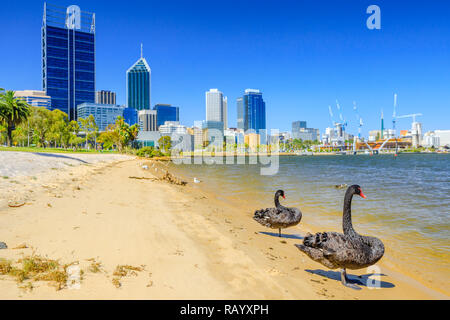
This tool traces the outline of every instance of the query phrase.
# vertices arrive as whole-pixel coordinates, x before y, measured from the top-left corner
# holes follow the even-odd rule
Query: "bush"
[[[144,157],[148,158],[164,156],[164,155],[161,151],[156,149],[153,147],[143,147],[136,152],[136,155],[140,157]]]

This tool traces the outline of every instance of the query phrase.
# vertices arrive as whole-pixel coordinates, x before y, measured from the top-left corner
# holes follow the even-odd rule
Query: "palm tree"
[[[20,124],[27,119],[30,114],[30,107],[23,98],[14,97],[15,91],[7,91],[0,94],[0,121],[6,125],[7,129],[7,140],[8,146],[12,146],[12,131],[15,130],[15,126]]]

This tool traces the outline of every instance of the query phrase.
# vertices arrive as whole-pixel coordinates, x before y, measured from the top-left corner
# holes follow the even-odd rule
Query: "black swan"
[[[279,237],[281,237],[281,228],[285,228],[297,225],[300,221],[302,217],[302,214],[299,209],[295,208],[289,208],[282,206],[279,202],[279,197],[282,196],[285,200],[285,195],[283,190],[278,190],[275,194],[275,208],[268,208],[255,211],[253,219],[262,225],[270,228],[279,229]]]
[[[313,260],[331,269],[342,268],[341,275],[341,281],[344,286],[359,290],[359,286],[349,283],[346,274],[346,269],[358,269],[365,268],[376,263],[382,258],[385,249],[382,241],[377,238],[373,237],[359,235],[353,228],[351,217],[351,204],[353,195],[356,194],[364,198],[365,196],[358,185],[352,185],[347,189],[344,200],[343,221],[343,230],[344,234],[335,232],[316,233],[315,235],[307,234],[303,241],[303,245],[299,244],[295,245],[298,249],[306,254]]]

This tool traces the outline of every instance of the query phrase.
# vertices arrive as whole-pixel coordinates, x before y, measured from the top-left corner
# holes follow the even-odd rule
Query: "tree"
[[[162,136],[158,141],[158,143],[161,149],[164,150],[165,153],[169,152],[168,151],[171,147],[171,140],[170,136]]]
[[[50,123],[49,140],[53,143],[55,147],[58,145],[67,147],[66,141],[70,138],[67,137],[69,134],[70,136],[68,115],[60,110],[56,109],[50,112]]]
[[[114,146],[118,146],[120,142],[120,137],[116,129],[116,125],[114,124],[110,124],[106,129],[106,130],[99,135],[98,140],[99,143],[103,144],[103,148],[109,150],[114,148]]]
[[[136,139],[139,131],[139,127],[137,124],[130,126],[127,124],[122,116],[118,116],[116,120],[115,124],[109,125],[104,132],[101,133],[98,139],[99,142],[103,144],[103,147],[107,149],[111,149],[116,145],[120,153],[122,152],[124,147]]]
[[[81,129],[84,131],[85,135],[85,148],[88,149],[88,141],[93,138],[94,138],[96,142],[96,138],[98,133],[98,127],[96,124],[94,116],[91,113],[86,119],[80,118],[78,119],[81,125]]]
[[[12,133],[16,126],[20,124],[26,120],[30,114],[30,107],[23,98],[14,97],[15,91],[9,91],[3,92],[3,89],[0,94],[0,122],[4,123],[7,129],[7,140],[8,146],[12,146]]]
[[[33,138],[37,144],[37,145],[45,147],[48,139],[50,139],[51,125],[51,111],[43,107],[31,107],[31,115],[29,121],[30,128],[33,133]]]

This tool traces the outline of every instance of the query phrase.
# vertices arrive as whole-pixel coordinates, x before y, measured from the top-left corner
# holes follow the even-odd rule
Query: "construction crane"
[[[336,126],[337,122],[334,121],[334,116],[333,114],[331,105],[329,105],[329,113],[331,121],[333,126]]]
[[[340,118],[343,130],[344,132],[347,125],[347,123],[344,118],[342,114],[343,107],[342,109],[337,99],[336,100],[336,105],[339,112],[339,118]]]
[[[416,117],[421,116],[423,115],[420,113],[415,113],[417,114],[412,114],[400,116],[395,117],[398,119],[405,118],[413,118],[413,122],[416,122]]]
[[[358,127],[358,139],[360,143],[361,141],[361,134],[363,123],[363,121],[358,111],[357,106],[355,101],[353,101],[353,108],[356,114],[356,118],[357,118],[359,124]],[[356,140],[354,137],[353,144],[353,151],[355,155],[356,153]],[[366,141],[365,143],[370,151],[373,153],[373,151]]]
[[[353,108],[356,114],[356,117],[359,124],[358,131],[358,138],[360,141],[361,137],[361,130],[363,125],[363,121],[361,117],[358,112],[356,103],[357,102],[353,101]]]
[[[396,131],[395,133],[396,127],[396,120],[397,116],[396,115],[397,99],[397,95],[395,92],[394,97],[394,104],[392,120],[393,125],[394,137],[396,133]]]

